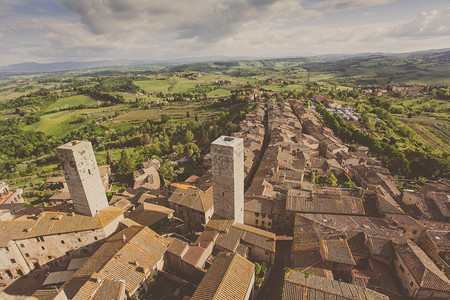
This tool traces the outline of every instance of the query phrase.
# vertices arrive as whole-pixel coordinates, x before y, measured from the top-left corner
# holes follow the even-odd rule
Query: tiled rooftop
[[[237,254],[232,255],[223,253],[220,253],[215,259],[193,295],[191,299],[194,300],[205,300],[214,299],[221,300],[230,299],[237,300],[244,299],[248,291],[251,286],[255,268],[254,264]]]
[[[307,276],[303,273],[295,271],[292,271],[286,274],[284,285],[284,290],[282,298],[283,300],[326,299],[353,299],[382,300],[388,300],[389,297],[368,289],[355,285],[326,278],[313,275]]]

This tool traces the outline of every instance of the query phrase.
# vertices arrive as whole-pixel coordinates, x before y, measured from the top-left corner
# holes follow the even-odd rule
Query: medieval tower
[[[213,197],[214,209],[215,214],[225,218],[231,219],[238,223],[244,223],[244,147],[242,138],[238,138],[225,136],[221,136],[211,144],[212,164]]]
[[[92,146],[89,141],[73,141],[57,147],[57,151],[59,159],[63,167],[65,179],[76,211],[84,215],[93,216],[101,209],[108,207],[108,203],[104,187],[102,183]]]

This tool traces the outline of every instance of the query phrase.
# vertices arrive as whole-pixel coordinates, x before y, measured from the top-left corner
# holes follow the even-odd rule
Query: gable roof
[[[396,250],[397,254],[411,273],[419,287],[427,289],[432,289],[450,292],[450,281],[444,274],[418,246],[412,242],[407,242],[407,244],[402,246],[398,246]]]
[[[63,285],[63,289],[69,299],[89,299],[99,287],[102,281],[106,279],[118,281],[125,280],[125,290],[130,294],[134,292],[164,254],[168,246],[168,242],[147,227],[132,226],[122,230],[109,238],[87,261],[81,268],[76,271],[72,278]]]
[[[306,274],[296,271],[291,271],[285,275],[284,290],[282,298],[284,300],[325,299],[350,299],[373,300],[388,300],[389,297],[378,293],[369,289],[355,285],[326,278],[313,275],[306,276]]]
[[[213,204],[212,189],[208,189],[206,192],[196,187],[192,186],[187,186],[186,189],[183,185],[183,187],[177,187],[173,193],[168,200],[170,202],[182,206],[188,207],[194,210],[202,212],[206,212],[213,208]]]
[[[12,240],[26,239],[41,236],[60,234],[77,231],[94,230],[102,228],[115,220],[125,212],[118,208],[110,206],[99,211],[96,215],[92,217],[74,213],[45,211],[39,214],[37,218],[29,215],[23,216],[12,221],[0,221],[0,230],[2,233],[0,236],[0,247],[4,247]]]
[[[248,292],[252,287],[255,268],[254,264],[237,254],[232,255],[224,253],[219,253],[213,262],[211,266],[191,298],[193,300],[224,299],[233,299],[237,300],[245,298]]]

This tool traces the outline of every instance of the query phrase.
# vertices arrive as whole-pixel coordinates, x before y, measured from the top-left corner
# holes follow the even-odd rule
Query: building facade
[[[82,214],[93,216],[101,209],[108,207],[108,202],[103,184],[92,147],[91,143],[87,141],[72,141],[57,148],[58,157],[63,167],[65,177],[74,206],[76,211]]]
[[[222,217],[233,220],[238,223],[244,223],[244,147],[242,138],[238,138],[225,136],[221,136],[211,144],[213,193],[214,209],[215,213]]]

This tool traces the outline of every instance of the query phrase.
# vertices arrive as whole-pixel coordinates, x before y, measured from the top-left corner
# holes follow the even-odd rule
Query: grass
[[[86,95],[75,95],[77,96],[73,96],[65,98],[61,98],[47,108],[46,111],[51,111],[60,109],[64,109],[72,107],[76,107],[80,105],[83,105],[90,106],[94,105],[98,102]]]
[[[127,113],[116,118],[111,122],[117,123],[135,121],[139,120],[152,119],[159,120],[162,114],[167,114],[175,118],[183,118],[183,121],[185,121],[186,112],[189,111],[190,115],[190,119],[194,119],[195,114],[197,114],[201,120],[207,118],[213,114],[218,113],[216,109],[216,111],[212,111],[208,108],[208,104],[206,104],[199,102],[185,104],[179,105],[169,106],[163,109],[140,109],[131,111]]]
[[[118,106],[113,107],[86,109],[82,109],[71,111],[64,111],[43,115],[40,121],[31,125],[25,126],[26,131],[27,130],[41,131],[49,135],[57,137],[61,137],[71,131],[79,129],[86,125],[90,121],[98,119],[106,115],[112,115]]]

